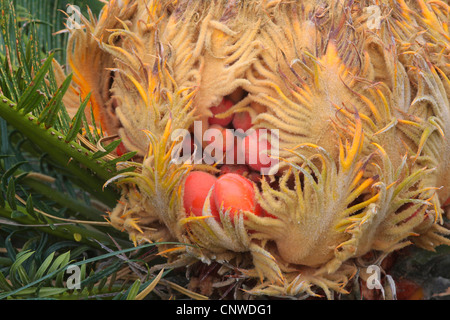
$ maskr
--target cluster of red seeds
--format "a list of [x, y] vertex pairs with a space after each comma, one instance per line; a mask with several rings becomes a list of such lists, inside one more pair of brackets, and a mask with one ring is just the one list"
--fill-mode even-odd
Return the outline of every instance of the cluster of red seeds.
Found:
[[[254, 187], [251, 181], [258, 182], [261, 177], [260, 170], [265, 167], [270, 166], [270, 160], [266, 151], [271, 149], [270, 143], [264, 138], [260, 139], [260, 130], [248, 131], [252, 126], [252, 118], [249, 112], [238, 112], [226, 117], [216, 116], [226, 112], [235, 105], [231, 100], [224, 97], [220, 104], [210, 109], [213, 114], [208, 120], [211, 129], [216, 129], [222, 132], [223, 141], [222, 146], [225, 154], [233, 148], [234, 159], [228, 164], [225, 156], [220, 168], [219, 178], [209, 173], [198, 171], [192, 171], [185, 181], [183, 202], [185, 211], [189, 215], [201, 216], [207, 196], [210, 192], [210, 207], [212, 215], [220, 222], [219, 210], [228, 211], [233, 222], [235, 215], [247, 211], [251, 212], [259, 216], [271, 216], [261, 208], [256, 201]], [[252, 133], [240, 137], [228, 129], [239, 130]], [[245, 163], [237, 164], [240, 157], [244, 159]]]
[[[252, 126], [252, 119], [250, 114], [246, 111], [235, 113], [225, 118], [221, 117], [217, 117], [217, 115], [223, 114], [233, 107], [233, 102], [227, 98], [223, 98], [222, 102], [217, 106], [210, 108], [213, 115], [208, 120], [211, 129], [215, 129], [221, 132], [224, 140], [222, 144], [224, 154], [233, 151], [234, 157], [224, 157], [223, 162], [222, 170], [226, 173], [231, 171], [239, 173], [250, 172], [256, 173], [255, 177], [259, 177], [259, 173], [261, 169], [270, 167], [271, 161], [266, 150], [271, 150], [271, 145], [267, 138], [262, 135], [265, 133], [258, 129], [249, 131]], [[244, 135], [234, 134], [234, 132], [246, 133]], [[245, 163], [241, 163], [238, 159], [244, 159]], [[215, 144], [215, 141], [210, 142]]]
[[255, 194], [253, 184], [247, 178], [235, 173], [228, 173], [217, 177], [211, 174], [200, 171], [193, 171], [188, 176], [185, 183], [185, 189], [183, 199], [184, 209], [188, 215], [201, 216], [208, 194], [210, 194], [209, 203], [212, 216], [220, 223], [220, 218], [219, 209], [223, 212], [228, 211], [232, 222], [235, 216], [245, 211], [249, 211], [258, 216], [271, 216], [259, 206], [255, 198]]
[[[252, 118], [249, 112], [238, 112], [226, 117], [217, 116], [228, 111], [235, 104], [229, 99], [224, 97], [220, 104], [210, 108], [213, 115], [208, 119], [210, 129], [216, 129], [220, 131], [223, 138], [222, 145], [225, 154], [233, 149], [234, 156], [230, 162], [226, 162], [227, 157], [223, 157], [223, 162], [220, 166], [219, 178], [209, 173], [198, 171], [193, 171], [187, 177], [184, 188], [183, 204], [187, 215], [201, 216], [206, 199], [211, 189], [210, 203], [211, 213], [220, 222], [219, 208], [224, 212], [228, 211], [233, 222], [235, 215], [245, 211], [249, 211], [259, 216], [270, 216], [257, 203], [252, 182], [259, 182], [261, 176], [260, 171], [271, 164], [267, 151], [272, 147], [265, 137], [261, 138], [259, 130], [248, 131], [252, 126]], [[121, 142], [115, 152], [120, 156], [128, 151]], [[251, 133], [241, 136], [233, 134], [233, 130], [241, 130], [245, 133]], [[192, 136], [188, 143], [193, 144], [194, 140]], [[245, 163], [240, 163], [237, 159], [244, 159]], [[215, 144], [214, 139], [208, 144]]]

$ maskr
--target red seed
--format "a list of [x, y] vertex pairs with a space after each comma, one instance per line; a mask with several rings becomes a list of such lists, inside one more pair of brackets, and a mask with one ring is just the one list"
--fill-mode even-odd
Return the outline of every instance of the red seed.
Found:
[[[235, 173], [229, 173], [219, 177], [215, 183], [212, 194], [216, 208], [222, 208], [222, 212], [229, 210], [230, 217], [233, 221], [236, 214], [238, 214], [243, 210], [253, 212], [255, 213], [255, 204], [256, 206], [253, 184], [247, 179]], [[215, 219], [221, 219], [218, 215]]]
[[119, 157], [128, 152], [127, 148], [124, 146], [123, 142], [119, 142], [121, 143], [117, 146], [116, 151], [116, 153]]
[[272, 160], [268, 154], [268, 152], [271, 148], [270, 142], [265, 138], [260, 139], [261, 134], [259, 130], [255, 130], [254, 133], [249, 135], [244, 138], [243, 149], [246, 164], [256, 171], [259, 171], [264, 168], [270, 168], [272, 164]]
[[249, 172], [249, 168], [245, 165], [241, 164], [226, 164], [221, 167], [221, 168], [220, 174], [222, 175], [230, 173], [234, 173], [239, 175], [243, 175]]
[[215, 148], [219, 148], [221, 143], [222, 148], [223, 152], [231, 149], [234, 145], [234, 135], [232, 131], [232, 130], [227, 129], [217, 124], [215, 124], [210, 126], [208, 130], [217, 130], [217, 133], [220, 133], [221, 141], [216, 141], [215, 139], [215, 135], [211, 137], [209, 145]]
[[227, 111], [233, 106], [233, 102], [227, 99], [223, 98], [223, 99], [219, 105], [211, 107], [210, 110], [213, 114], [213, 116], [208, 119], [209, 124], [211, 125], [216, 124], [220, 125], [224, 127], [228, 126], [232, 121], [233, 119], [233, 115], [231, 115], [225, 118], [219, 118], [215, 116], [223, 113]]
[[241, 112], [234, 114], [234, 116], [232, 122], [234, 128], [243, 130], [244, 132], [251, 128], [252, 126], [252, 119], [249, 113], [250, 112]]
[[232, 148], [227, 149], [227, 151], [226, 158], [224, 162], [231, 165], [233, 164], [236, 165], [245, 165], [245, 156], [243, 152], [243, 140], [239, 135], [233, 134], [233, 143]]
[[238, 87], [230, 94], [226, 97], [234, 103], [236, 103], [240, 101], [244, 98], [244, 96], [246, 93], [243, 89], [242, 87]]
[[424, 298], [424, 292], [422, 287], [415, 282], [412, 281], [408, 279], [403, 278], [396, 280], [396, 285], [397, 299], [400, 300], [423, 300]]
[[[202, 216], [202, 212], [204, 204], [210, 190], [218, 178], [208, 173], [200, 171], [192, 171], [187, 177], [184, 185], [183, 204], [186, 214], [189, 216], [191, 213], [196, 216]], [[218, 214], [217, 212], [214, 214]]]

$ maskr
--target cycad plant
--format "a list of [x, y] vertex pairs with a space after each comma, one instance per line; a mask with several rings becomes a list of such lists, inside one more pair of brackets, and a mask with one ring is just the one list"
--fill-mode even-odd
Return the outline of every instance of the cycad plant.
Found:
[[[245, 298], [338, 298], [343, 299], [448, 297], [449, 278], [448, 202], [448, 91], [448, 24], [450, 12], [448, 1], [366, 0], [229, 1], [151, 0], [70, 1], [84, 14], [78, 31], [66, 27], [69, 1], [34, 0], [1, 1], [0, 138], [0, 299], [48, 298], [61, 299], [94, 299]], [[262, 163], [249, 161], [252, 154], [261, 154], [248, 146], [255, 135], [241, 136], [245, 166], [189, 162], [195, 155], [177, 149], [181, 131], [194, 140], [204, 136], [191, 128], [200, 122], [207, 128], [279, 130], [279, 172], [261, 176]], [[373, 7], [380, 9], [380, 27], [369, 27]], [[373, 266], [379, 269], [378, 282], [367, 276]], [[194, 150], [207, 152], [208, 146], [196, 140]], [[183, 155], [185, 161], [177, 162], [173, 155]]]

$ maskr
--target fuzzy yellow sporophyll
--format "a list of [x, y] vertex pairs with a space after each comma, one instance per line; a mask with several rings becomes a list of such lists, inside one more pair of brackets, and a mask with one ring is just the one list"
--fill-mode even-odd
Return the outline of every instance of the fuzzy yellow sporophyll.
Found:
[[[177, 241], [184, 245], [174, 248], [160, 245], [159, 249], [169, 257], [166, 266], [183, 266], [194, 272], [197, 263], [221, 265], [211, 284], [211, 291], [232, 282], [237, 292], [254, 295], [289, 296], [324, 295], [331, 299], [333, 292], [348, 293], [348, 281], [365, 265], [378, 264], [388, 254], [410, 245], [432, 250], [440, 245], [450, 245], [449, 232], [443, 225], [450, 195], [450, 63], [449, 26], [450, 6], [448, 1], [418, 0], [345, 1], [341, 0], [262, 0], [234, 1], [110, 0], [98, 18], [83, 19], [85, 28], [71, 31], [68, 49], [68, 72], [74, 73], [71, 95], [65, 102], [69, 108], [90, 92], [95, 119], [110, 136], [119, 135], [124, 149], [138, 151], [137, 171], [121, 175], [110, 181], [120, 188], [122, 196], [109, 218], [114, 227], [127, 231], [134, 242]], [[277, 130], [278, 154], [268, 152], [263, 155], [277, 161], [277, 171], [262, 176], [259, 163], [203, 163], [174, 161], [172, 154], [184, 137], [171, 134], [181, 129], [189, 132], [197, 148], [206, 149], [202, 134], [213, 125], [221, 130], [232, 129]], [[237, 174], [248, 184], [226, 185], [216, 186], [232, 174]], [[244, 205], [246, 193], [253, 194], [255, 206]], [[190, 180], [199, 171], [208, 175], [209, 179]], [[381, 14], [374, 18], [367, 6], [376, 6]], [[203, 124], [200, 132], [193, 131], [194, 121]], [[242, 187], [242, 204], [234, 193]], [[259, 150], [244, 149], [248, 158]], [[185, 201], [192, 196], [199, 197], [189, 205]]]

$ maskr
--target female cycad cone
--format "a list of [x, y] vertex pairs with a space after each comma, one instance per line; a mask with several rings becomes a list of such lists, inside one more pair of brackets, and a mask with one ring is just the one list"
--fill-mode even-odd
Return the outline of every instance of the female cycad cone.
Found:
[[[168, 265], [189, 267], [198, 261], [223, 264], [218, 281], [237, 275], [246, 285], [246, 292], [257, 295], [294, 296], [322, 293], [331, 298], [332, 291], [345, 293], [347, 283], [370, 252], [387, 254], [411, 244], [430, 250], [440, 245], [449, 245], [448, 232], [442, 225], [446, 201], [450, 196], [450, 64], [449, 25], [450, 7], [448, 1], [416, 0], [349, 1], [325, 0], [224, 1], [110, 0], [98, 18], [91, 17], [82, 30], [71, 30], [68, 52], [68, 66], [73, 74], [73, 88], [83, 99], [90, 91], [94, 117], [109, 135], [120, 135], [125, 149], [138, 151], [142, 165], [137, 171], [119, 176], [114, 181], [122, 192], [122, 199], [110, 215], [112, 225], [129, 233], [132, 241], [179, 241], [177, 249], [160, 246], [169, 257]], [[230, 130], [242, 128], [276, 132], [278, 140], [277, 171], [270, 176], [261, 176], [256, 163], [217, 163], [210, 165], [193, 158], [205, 148], [203, 134], [213, 125]], [[246, 183], [253, 183], [254, 208], [242, 203], [222, 180], [233, 165], [244, 166], [242, 181], [232, 180], [245, 196]], [[176, 150], [187, 131], [197, 142], [191, 156], [178, 161]], [[191, 196], [197, 197], [195, 204], [186, 204]], [[201, 178], [197, 171], [205, 171], [205, 177]], [[200, 123], [202, 130], [193, 130]]]

